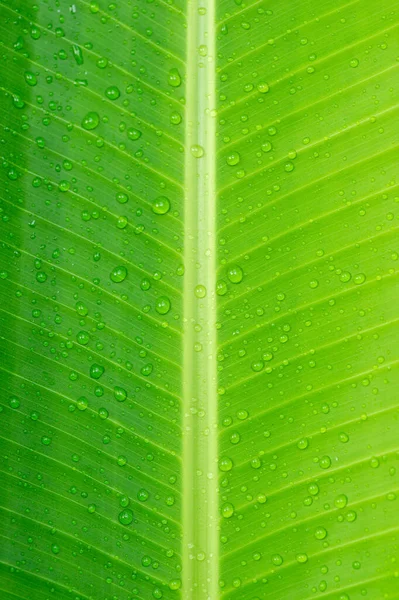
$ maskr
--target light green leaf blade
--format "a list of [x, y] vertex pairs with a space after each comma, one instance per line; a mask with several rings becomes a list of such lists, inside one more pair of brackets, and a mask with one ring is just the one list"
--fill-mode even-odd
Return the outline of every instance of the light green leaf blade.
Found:
[[2, 465], [1, 598], [80, 600], [185, 599], [278, 600], [398, 598], [397, 439], [397, 253], [398, 9], [394, 2], [256, 2], [76, 1], [72, 4], [12, 0], [0, 3], [3, 64], [0, 93], [2, 155], [1, 308]]

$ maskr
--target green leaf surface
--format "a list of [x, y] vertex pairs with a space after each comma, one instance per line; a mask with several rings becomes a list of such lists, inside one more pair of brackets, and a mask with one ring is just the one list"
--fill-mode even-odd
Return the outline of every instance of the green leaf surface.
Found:
[[399, 600], [398, 440], [398, 255], [399, 7], [395, 0], [219, 0], [1, 0], [0, 146], [1, 150], [0, 311], [1, 462], [0, 595], [2, 600], [360, 600]]

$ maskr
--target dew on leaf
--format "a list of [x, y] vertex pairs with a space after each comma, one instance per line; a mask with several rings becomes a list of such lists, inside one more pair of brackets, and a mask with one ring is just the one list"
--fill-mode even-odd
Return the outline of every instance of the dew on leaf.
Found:
[[203, 157], [204, 155], [204, 148], [198, 144], [193, 144], [190, 149], [193, 156], [193, 157], [198, 159]]
[[170, 311], [171, 307], [171, 303], [168, 297], [164, 296], [158, 298], [155, 305], [155, 309], [158, 314], [163, 315], [167, 314]]
[[206, 295], [207, 291], [205, 286], [201, 285], [197, 285], [195, 288], [194, 292], [196, 297], [200, 299], [204, 298]]
[[366, 277], [365, 274], [361, 273], [359, 273], [354, 276], [353, 280], [356, 285], [360, 285], [364, 283], [366, 281]]
[[170, 116], [170, 122], [172, 125], [176, 125], [180, 124], [182, 120], [182, 116], [177, 112], [175, 111], [176, 112], [172, 112]]
[[83, 396], [79, 398], [77, 402], [77, 406], [78, 410], [83, 411], [85, 411], [88, 407], [88, 401], [86, 397]]
[[318, 527], [317, 527], [314, 534], [316, 539], [321, 540], [325, 539], [327, 535], [327, 531], [324, 527], [320, 526]]
[[103, 374], [105, 370], [104, 367], [96, 363], [90, 366], [90, 377], [94, 379], [99, 379]]
[[170, 208], [170, 202], [168, 198], [164, 196], [159, 196], [153, 201], [152, 208], [153, 212], [158, 215], [163, 215], [169, 212]]
[[241, 267], [237, 265], [234, 265], [229, 268], [227, 272], [227, 276], [230, 282], [234, 284], [237, 284], [241, 282], [243, 278], [243, 271]]
[[120, 91], [118, 87], [116, 86], [110, 86], [105, 90], [105, 94], [107, 98], [111, 100], [115, 100], [119, 98], [120, 96]]
[[221, 513], [223, 518], [229, 518], [233, 515], [234, 511], [234, 506], [230, 503], [224, 503], [221, 508]]
[[338, 508], [344, 508], [347, 504], [348, 503], [348, 499], [346, 495], [345, 494], [341, 494], [337, 496], [334, 501], [334, 505]]
[[222, 296], [224, 296], [227, 292], [227, 285], [225, 281], [223, 280], [218, 280], [216, 284], [216, 291], [217, 295]]
[[116, 195], [116, 200], [121, 204], [125, 204], [127, 201], [128, 203], [128, 197], [126, 193], [122, 192], [118, 192]]
[[143, 488], [137, 492], [137, 497], [140, 502], [144, 502], [148, 500], [149, 496], [149, 495], [148, 491]]
[[41, 271], [40, 271], [36, 273], [36, 280], [40, 283], [44, 283], [47, 279], [47, 275], [45, 272]]
[[181, 585], [181, 580], [179, 579], [174, 579], [169, 582], [169, 588], [172, 590], [176, 590], [180, 589]]
[[307, 562], [308, 561], [308, 557], [307, 554], [303, 553], [301, 553], [296, 555], [296, 559], [298, 563], [303, 564]]
[[114, 389], [114, 395], [115, 399], [119, 402], [123, 402], [126, 400], [127, 396], [127, 392], [124, 388], [117, 386], [115, 386]]
[[140, 371], [142, 375], [147, 377], [148, 376], [152, 373], [153, 369], [153, 365], [150, 363], [149, 363], [142, 367]]
[[177, 68], [173, 68], [169, 71], [168, 76], [168, 84], [173, 87], [176, 88], [180, 86], [182, 81], [181, 78], [180, 74]]
[[98, 127], [98, 126], [100, 122], [100, 118], [97, 112], [88, 112], [82, 121], [82, 127], [86, 130], [93, 130]]
[[260, 372], [264, 368], [264, 364], [263, 360], [256, 360], [251, 363], [251, 369], [255, 372]]
[[261, 148], [264, 153], [268, 153], [269, 152], [272, 150], [272, 144], [268, 141], [264, 141], [266, 142], [262, 143]]
[[320, 459], [319, 464], [322, 469], [326, 469], [330, 468], [331, 464], [331, 459], [329, 456], [325, 455]]
[[28, 85], [33, 87], [37, 85], [37, 79], [36, 75], [32, 72], [30, 71], [26, 71], [25, 74], [25, 80]]
[[219, 461], [219, 469], [224, 472], [226, 472], [230, 471], [233, 467], [233, 461], [228, 457], [222, 457]]
[[126, 495], [124, 495], [120, 497], [119, 503], [122, 508], [126, 508], [130, 503], [129, 497]]
[[122, 282], [126, 279], [127, 275], [127, 271], [126, 267], [122, 266], [117, 266], [111, 271], [110, 278], [114, 283], [118, 283]]
[[228, 165], [233, 166], [237, 165], [240, 161], [240, 154], [237, 152], [232, 152], [226, 157], [226, 161]]
[[270, 88], [268, 84], [264, 82], [262, 82], [257, 85], [257, 87], [258, 91], [263, 94], [269, 92]]
[[135, 128], [131, 127], [127, 129], [127, 135], [130, 140], [134, 141], [138, 140], [141, 136], [142, 135], [141, 131]]
[[309, 444], [309, 442], [307, 438], [301, 438], [297, 443], [297, 445], [298, 449], [303, 450], [307, 448]]
[[124, 509], [124, 510], [120, 512], [118, 517], [119, 521], [121, 524], [126, 526], [132, 523], [133, 519], [133, 512], [129, 509]]
[[260, 458], [258, 457], [254, 457], [250, 462], [250, 464], [252, 468], [257, 470], [258, 469], [262, 466], [262, 462]]

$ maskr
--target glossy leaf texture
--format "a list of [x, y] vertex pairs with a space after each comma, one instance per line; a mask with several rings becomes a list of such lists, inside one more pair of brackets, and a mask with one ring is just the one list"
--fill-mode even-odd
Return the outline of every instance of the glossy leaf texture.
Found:
[[[3, 600], [319, 600], [399, 600], [398, 484], [398, 255], [399, 8], [395, 0], [279, 0], [132, 0], [1, 0], [0, 9], [1, 250], [0, 255], [1, 516], [0, 595]], [[202, 522], [213, 491], [217, 494], [217, 521]], [[204, 72], [215, 103], [211, 111], [200, 98]]]

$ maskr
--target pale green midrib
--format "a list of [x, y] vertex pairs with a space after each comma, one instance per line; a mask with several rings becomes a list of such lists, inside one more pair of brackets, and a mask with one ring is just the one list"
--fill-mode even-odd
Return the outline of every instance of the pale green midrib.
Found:
[[[218, 483], [217, 464], [218, 452], [216, 360], [216, 262], [215, 241], [216, 213], [215, 116], [213, 112], [216, 105], [215, 82], [215, 0], [188, 0], [186, 95], [184, 254], [185, 272], [184, 292], [183, 383], [183, 513], [182, 517], [183, 543], [182, 598], [189, 600], [216, 600], [219, 596], [219, 537], [218, 526], [219, 516], [217, 487]], [[201, 158], [194, 158], [190, 149], [194, 143], [204, 147], [205, 155]], [[197, 299], [194, 292], [196, 285], [205, 285], [207, 293], [204, 299]], [[207, 56], [201, 57], [198, 51], [200, 45], [207, 45]], [[202, 351], [194, 351], [195, 343], [202, 345]], [[201, 6], [207, 9], [203, 16], [197, 11]], [[201, 331], [194, 331], [194, 324], [201, 324]]]

